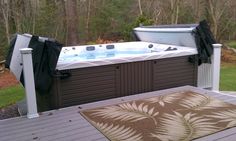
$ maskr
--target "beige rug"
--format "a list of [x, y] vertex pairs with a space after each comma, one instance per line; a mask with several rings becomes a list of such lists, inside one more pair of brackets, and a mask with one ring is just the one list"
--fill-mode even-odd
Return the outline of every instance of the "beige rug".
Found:
[[121, 104], [104, 107], [82, 111], [81, 114], [95, 127], [110, 140], [115, 141], [155, 141], [162, 140], [167, 141], [186, 140], [190, 140], [206, 136], [226, 129], [236, 125], [236, 106], [222, 101], [215, 98], [189, 91], [187, 92], [175, 93], [166, 95], [124, 103]]

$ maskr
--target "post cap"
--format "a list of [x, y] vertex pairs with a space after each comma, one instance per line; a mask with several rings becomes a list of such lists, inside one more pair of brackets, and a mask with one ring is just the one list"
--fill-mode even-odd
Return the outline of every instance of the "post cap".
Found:
[[21, 54], [31, 54], [33, 49], [31, 48], [24, 48], [20, 49]]
[[222, 44], [212, 44], [214, 48], [218, 48], [222, 47]]

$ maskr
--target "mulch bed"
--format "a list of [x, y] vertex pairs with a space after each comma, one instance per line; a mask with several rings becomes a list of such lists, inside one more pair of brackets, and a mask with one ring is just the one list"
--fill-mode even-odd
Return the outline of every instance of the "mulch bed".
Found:
[[19, 115], [17, 108], [17, 105], [15, 104], [13, 105], [11, 105], [0, 109], [0, 120], [6, 119], [9, 118], [18, 117]]
[[231, 50], [226, 48], [222, 48], [221, 60], [224, 62], [236, 64], [236, 53], [235, 52]]
[[12, 86], [19, 84], [18, 79], [17, 81], [15, 77], [9, 70], [5, 69], [3, 73], [0, 73], [0, 89]]

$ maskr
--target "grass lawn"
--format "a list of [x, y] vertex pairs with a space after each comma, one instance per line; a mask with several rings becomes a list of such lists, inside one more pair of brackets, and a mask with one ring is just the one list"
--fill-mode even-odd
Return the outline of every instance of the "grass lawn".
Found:
[[0, 89], [0, 108], [16, 103], [18, 101], [23, 99], [24, 97], [24, 90], [22, 86], [20, 85], [15, 85], [17, 86], [13, 86], [6, 88]]
[[229, 41], [227, 44], [229, 47], [234, 48], [236, 49], [236, 41], [232, 40], [233, 41]]
[[220, 86], [220, 90], [223, 91], [236, 91], [236, 64], [226, 63], [222, 63], [221, 67]]

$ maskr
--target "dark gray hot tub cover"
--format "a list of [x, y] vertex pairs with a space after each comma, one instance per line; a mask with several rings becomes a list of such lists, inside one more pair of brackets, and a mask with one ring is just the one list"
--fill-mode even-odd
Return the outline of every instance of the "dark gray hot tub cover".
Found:
[[200, 24], [196, 27], [196, 31], [194, 31], [195, 35], [195, 40], [198, 52], [198, 58], [199, 56], [198, 64], [201, 65], [203, 63], [211, 63], [211, 56], [213, 53], [213, 45], [211, 45], [216, 43], [216, 41], [212, 33], [210, 30], [210, 28], [207, 23], [206, 20], [204, 20], [199, 23]]
[[[32, 36], [28, 47], [33, 49], [32, 56], [33, 65], [35, 82], [35, 87], [37, 91], [41, 94], [45, 94], [49, 91], [52, 84], [52, 80], [55, 73], [55, 70], [57, 62], [62, 46], [62, 44], [61, 44], [56, 41], [49, 39], [44, 41], [40, 40], [38, 36]], [[13, 38], [11, 45], [10, 43], [10, 46], [9, 51], [6, 60], [6, 68], [10, 68], [11, 57], [14, 49], [15, 43]], [[24, 80], [23, 73], [22, 71], [20, 78], [21, 83], [24, 85]]]

